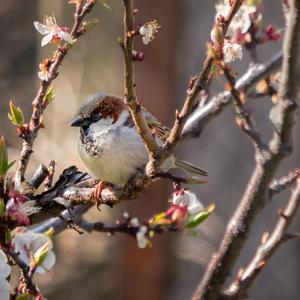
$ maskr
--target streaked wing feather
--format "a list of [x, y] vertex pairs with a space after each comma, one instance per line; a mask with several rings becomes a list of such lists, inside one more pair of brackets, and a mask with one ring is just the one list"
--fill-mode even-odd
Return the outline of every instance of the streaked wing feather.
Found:
[[150, 129], [154, 131], [157, 137], [163, 141], [165, 141], [167, 138], [169, 134], [169, 128], [160, 123], [153, 115], [148, 112], [143, 108], [145, 118]]

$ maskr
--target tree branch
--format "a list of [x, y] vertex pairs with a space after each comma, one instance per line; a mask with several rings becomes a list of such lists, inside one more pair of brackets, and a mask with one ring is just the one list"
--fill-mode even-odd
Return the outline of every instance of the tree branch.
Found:
[[128, 106], [135, 125], [139, 134], [143, 140], [149, 155], [150, 160], [156, 158], [160, 154], [160, 150], [149, 128], [145, 119], [141, 105], [138, 101], [135, 93], [134, 72], [132, 52], [133, 51], [134, 27], [133, 0], [123, 0], [124, 12], [124, 43], [122, 46], [124, 57], [124, 88], [126, 103]]
[[269, 194], [270, 198], [272, 198], [274, 194], [280, 193], [282, 191], [290, 186], [295, 183], [300, 174], [300, 168], [299, 168], [290, 172], [288, 175], [281, 178], [277, 180], [275, 179], [270, 183], [269, 190]]
[[256, 128], [252, 117], [245, 107], [245, 105], [241, 97], [241, 93], [234, 87], [236, 86], [234, 77], [231, 73], [230, 69], [221, 60], [220, 64], [226, 78], [229, 84], [232, 97], [236, 112], [237, 117], [236, 118], [237, 125], [243, 130], [253, 143], [256, 151], [261, 151], [266, 147], [263, 142], [261, 138], [260, 134]]
[[247, 266], [235, 281], [225, 290], [224, 295], [226, 299], [236, 299], [234, 300], [242, 299], [246, 297], [249, 290], [257, 277], [266, 265], [269, 260], [275, 252], [283, 243], [289, 239], [288, 236], [287, 231], [299, 207], [300, 203], [300, 181], [299, 176], [297, 180], [296, 185], [291, 194], [291, 196], [285, 209], [281, 213], [278, 221], [273, 231], [266, 241], [263, 241], [261, 245], [257, 249], [256, 253]]

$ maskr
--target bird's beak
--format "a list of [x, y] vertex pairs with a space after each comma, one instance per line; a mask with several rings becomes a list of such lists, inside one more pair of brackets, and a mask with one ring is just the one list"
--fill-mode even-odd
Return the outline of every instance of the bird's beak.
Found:
[[71, 127], [79, 127], [83, 126], [86, 121], [83, 117], [82, 115], [79, 115], [73, 119], [70, 124]]

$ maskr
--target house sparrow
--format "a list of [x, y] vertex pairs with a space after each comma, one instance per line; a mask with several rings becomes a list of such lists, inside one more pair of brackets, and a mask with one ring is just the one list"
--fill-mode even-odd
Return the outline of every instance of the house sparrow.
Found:
[[[148, 160], [148, 155], [143, 142], [135, 127], [130, 113], [122, 98], [102, 92], [99, 92], [92, 95], [88, 96], [81, 106], [77, 115], [73, 120], [69, 126], [80, 127], [77, 145], [81, 159], [93, 176], [100, 180], [119, 185], [125, 185], [131, 176], [133, 176], [137, 171], [145, 166]], [[193, 175], [197, 175], [208, 176], [207, 172], [187, 162], [183, 161], [171, 156], [166, 160], [162, 166], [162, 171], [167, 171], [173, 168], [180, 168]], [[144, 115], [149, 127], [154, 133], [158, 144], [162, 145], [168, 135], [169, 129], [158, 122], [150, 113], [143, 109]]]

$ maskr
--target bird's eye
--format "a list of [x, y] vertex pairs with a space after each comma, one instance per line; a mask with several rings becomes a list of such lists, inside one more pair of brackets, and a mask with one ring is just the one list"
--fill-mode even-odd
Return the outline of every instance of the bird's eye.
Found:
[[91, 118], [91, 122], [93, 123], [99, 121], [101, 118], [100, 114], [96, 113], [98, 114], [92, 114], [90, 120]]

